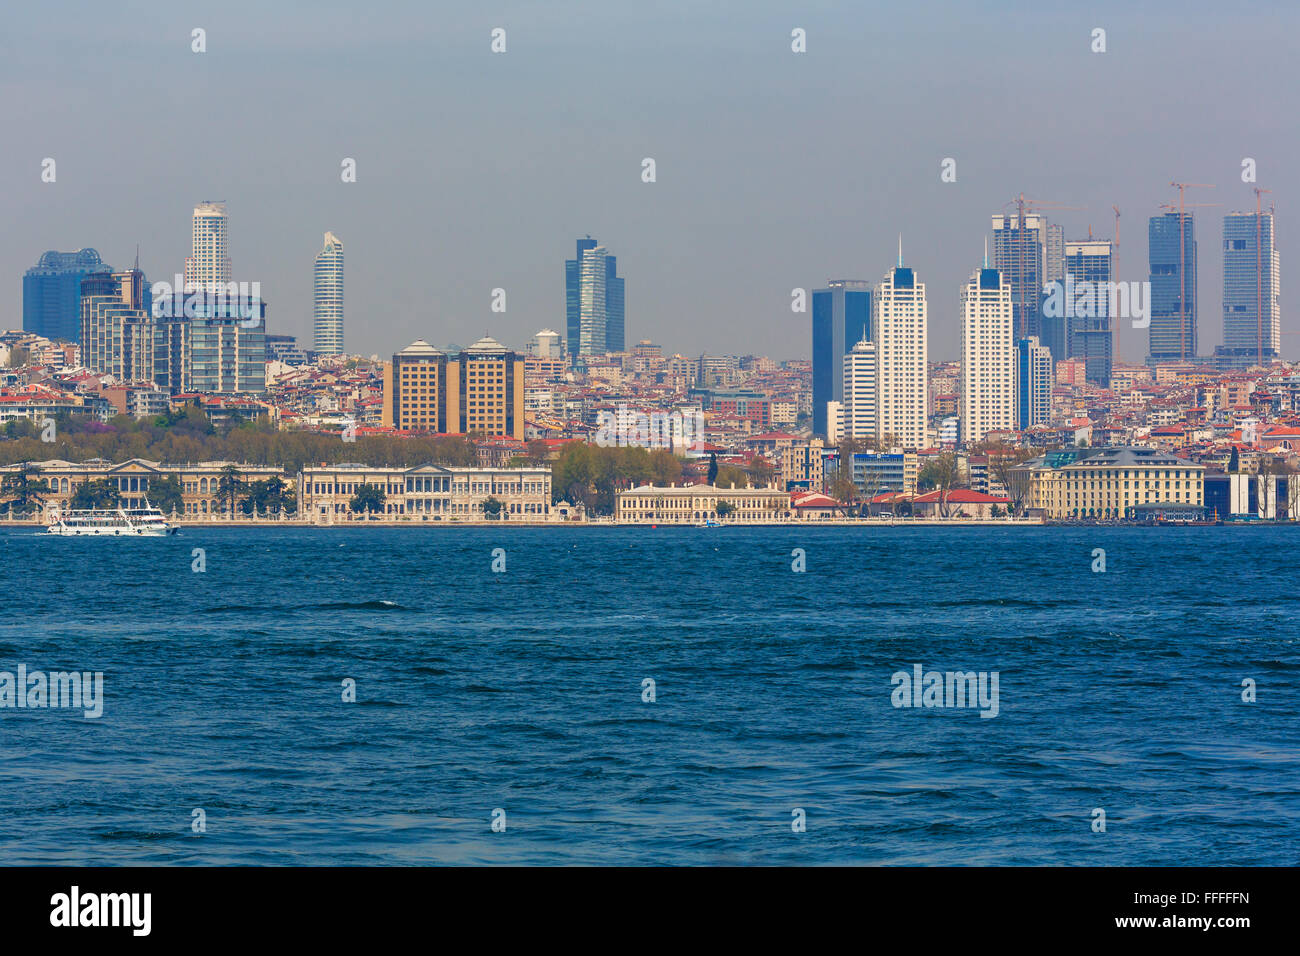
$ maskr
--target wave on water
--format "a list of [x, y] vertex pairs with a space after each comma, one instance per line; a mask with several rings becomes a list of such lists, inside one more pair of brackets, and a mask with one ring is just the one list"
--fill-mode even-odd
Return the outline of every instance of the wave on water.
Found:
[[392, 601], [384, 600], [370, 600], [358, 602], [329, 602], [325, 603], [275, 606], [269, 605], [222, 605], [201, 609], [200, 613], [216, 614], [220, 613], [322, 611], [409, 611], [413, 609]]

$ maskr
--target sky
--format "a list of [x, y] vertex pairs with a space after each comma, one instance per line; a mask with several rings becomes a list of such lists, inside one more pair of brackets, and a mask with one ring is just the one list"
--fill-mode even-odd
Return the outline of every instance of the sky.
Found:
[[[669, 352], [810, 356], [810, 315], [791, 312], [791, 291], [842, 277], [878, 281], [894, 263], [900, 233], [906, 262], [928, 288], [931, 359], [956, 359], [958, 288], [980, 263], [992, 216], [1017, 195], [1081, 208], [1048, 212], [1070, 239], [1114, 234], [1113, 204], [1120, 208], [1119, 280], [1146, 279], [1146, 219], [1178, 196], [1171, 180], [1216, 185], [1187, 191], [1198, 219], [1201, 354], [1221, 343], [1221, 215], [1254, 208], [1254, 184], [1277, 206], [1284, 331], [1300, 331], [1288, 308], [1288, 221], [1300, 136], [1291, 98], [1300, 76], [1294, 45], [1300, 4], [1176, 2], [910, 2], [906, 4], [546, 0], [478, 3], [226, 0], [222, 3], [47, 1], [10, 6], [0, 38], [0, 277], [0, 327], [21, 327], [21, 275], [45, 251], [93, 247], [115, 268], [129, 267], [139, 243], [141, 267], [152, 282], [184, 270], [193, 205], [207, 199], [227, 202], [234, 280], [260, 281], [270, 330], [311, 343], [312, 266], [328, 229], [345, 243], [346, 350], [386, 356], [416, 339], [467, 345], [486, 333], [517, 349], [545, 326], [564, 333], [564, 262], [588, 233], [615, 254], [626, 283], [627, 343], [649, 338]], [[1147, 333], [1122, 329], [1119, 357], [1141, 361]], [[1255, 159], [1258, 183], [1241, 182], [1244, 157]], [[1284, 336], [1283, 356], [1300, 357], [1300, 336]], [[941, 161], [956, 160], [956, 182], [941, 182]], [[806, 53], [791, 51], [793, 29], [806, 30]], [[491, 311], [493, 288], [506, 290], [505, 313]], [[1092, 53], [1094, 28], [1106, 30], [1106, 53]], [[192, 52], [193, 29], [206, 30], [206, 53]], [[356, 182], [341, 181], [343, 159], [356, 160]], [[644, 158], [655, 159], [656, 182], [641, 181]], [[55, 182], [41, 182], [43, 159], [55, 159]], [[496, 27], [505, 29], [505, 53], [490, 51]]]

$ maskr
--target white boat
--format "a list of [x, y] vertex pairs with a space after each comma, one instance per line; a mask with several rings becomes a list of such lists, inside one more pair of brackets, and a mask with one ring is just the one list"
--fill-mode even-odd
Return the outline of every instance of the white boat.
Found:
[[167, 522], [161, 510], [155, 507], [149, 506], [143, 508], [125, 509], [101, 509], [53, 511], [47, 530], [49, 534], [73, 536], [163, 536], [176, 533], [177, 529]]

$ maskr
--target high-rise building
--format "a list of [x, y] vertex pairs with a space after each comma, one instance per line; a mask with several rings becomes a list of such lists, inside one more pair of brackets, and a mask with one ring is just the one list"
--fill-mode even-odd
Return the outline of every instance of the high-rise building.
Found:
[[[1168, 212], [1149, 219], [1150, 315], [1148, 364], [1194, 360], [1197, 354], [1197, 250], [1193, 214]], [[1180, 215], [1181, 219], [1181, 249], [1180, 244]]]
[[1275, 242], [1275, 220], [1271, 209], [1258, 213], [1232, 213], [1223, 218], [1223, 346], [1215, 352], [1219, 367], [1248, 367], [1258, 364], [1268, 364], [1280, 357], [1280, 286], [1278, 253]]
[[884, 276], [873, 297], [873, 337], [875, 342], [878, 389], [877, 398], [877, 434], [880, 439], [891, 438], [904, 448], [918, 449], [926, 446], [928, 386], [927, 305], [924, 284], [916, 281], [914, 270], [904, 266], [900, 240], [899, 265]]
[[875, 438], [877, 434], [876, 412], [877, 390], [875, 344], [863, 337], [843, 359], [843, 387], [842, 436], [856, 439]]
[[112, 269], [102, 261], [97, 251], [91, 248], [83, 248], [75, 252], [65, 253], [50, 251], [43, 254], [36, 265], [25, 272], [23, 279], [23, 330], [52, 339], [79, 341], [81, 326], [81, 288], [83, 279], [92, 274], [110, 275]]
[[1110, 314], [1110, 284], [1113, 280], [1112, 245], [1110, 241], [1089, 239], [1065, 243], [1065, 269], [1069, 282], [1065, 299], [1073, 298], [1065, 312], [1068, 341], [1065, 358], [1082, 359], [1085, 364], [1087, 381], [1102, 387], [1109, 387], [1113, 360], [1113, 318]]
[[994, 243], [994, 266], [1001, 272], [1011, 291], [1016, 335], [1018, 339], [1028, 336], [1042, 336], [1041, 311], [1043, 276], [1043, 243], [1044, 221], [1039, 214], [992, 215]]
[[314, 350], [320, 355], [330, 356], [343, 354], [344, 342], [344, 252], [342, 242], [330, 232], [325, 232], [323, 250], [315, 257], [314, 272]]
[[215, 394], [260, 394], [266, 390], [266, 303], [261, 298], [233, 294], [221, 297], [174, 293], [168, 298], [158, 300], [153, 309], [154, 381], [172, 392], [199, 392]]
[[1064, 279], [1065, 269], [1065, 242], [1063, 225], [1047, 223], [1045, 228], [1044, 245], [1044, 264], [1043, 277], [1045, 283]]
[[91, 273], [82, 281], [80, 333], [82, 364], [98, 373], [115, 376], [121, 382], [155, 380], [154, 353], [155, 322], [149, 304], [147, 283], [139, 269], [125, 273]]
[[228, 224], [226, 208], [223, 202], [205, 202], [197, 205], [193, 210], [192, 229], [192, 254], [186, 261], [184, 280], [187, 289], [201, 289], [207, 291], [217, 291], [217, 285], [224, 287], [231, 282], [231, 265], [228, 249]]
[[549, 329], [544, 329], [536, 333], [528, 347], [528, 357], [547, 360], [562, 360], [565, 355], [563, 342], [559, 333]]
[[1018, 357], [1017, 382], [1017, 425], [1020, 430], [1047, 423], [1051, 416], [1051, 399], [1053, 383], [1053, 361], [1050, 351], [1039, 343], [1038, 337], [1027, 337], [1017, 341]]
[[871, 284], [862, 280], [829, 280], [826, 288], [814, 290], [812, 298], [813, 433], [828, 436], [827, 401], [843, 402], [843, 365], [845, 357], [860, 339], [872, 340]]
[[383, 425], [405, 431], [421, 431], [505, 436], [524, 440], [524, 359], [487, 336], [452, 358], [420, 339], [395, 355], [384, 371]]
[[625, 294], [624, 279], [618, 276], [616, 258], [589, 236], [577, 241], [575, 259], [566, 261], [566, 326], [568, 351], [574, 355], [592, 355], [623, 351], [625, 344]]
[[1017, 354], [1013, 330], [1014, 320], [1010, 287], [998, 269], [988, 267], [987, 254], [983, 268], [976, 270], [960, 290], [961, 387], [959, 413], [963, 440], [970, 444], [978, 444], [992, 430], [1016, 430], [1016, 388]]

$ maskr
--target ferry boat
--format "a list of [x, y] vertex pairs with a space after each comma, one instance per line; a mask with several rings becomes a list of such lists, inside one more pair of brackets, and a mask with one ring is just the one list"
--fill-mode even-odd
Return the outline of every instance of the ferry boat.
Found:
[[49, 534], [72, 536], [90, 535], [95, 536], [163, 536], [177, 533], [177, 528], [167, 522], [161, 510], [155, 507], [149, 506], [143, 508], [123, 509], [102, 509], [55, 511], [51, 516], [47, 530]]

